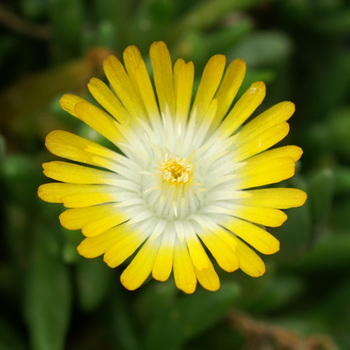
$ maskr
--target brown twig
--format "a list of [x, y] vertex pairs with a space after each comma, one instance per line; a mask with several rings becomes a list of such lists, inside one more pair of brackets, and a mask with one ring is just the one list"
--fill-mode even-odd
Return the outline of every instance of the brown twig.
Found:
[[262, 322], [255, 320], [246, 314], [236, 310], [232, 310], [228, 316], [229, 325], [240, 332], [243, 336], [245, 340], [245, 349], [248, 350], [325, 350], [338, 350], [331, 338], [325, 335], [315, 335], [305, 338], [283, 327]]
[[50, 28], [46, 25], [39, 25], [31, 22], [22, 18], [8, 9], [3, 5], [0, 4], [0, 24], [16, 32], [36, 39], [45, 40], [49, 39], [51, 35]]

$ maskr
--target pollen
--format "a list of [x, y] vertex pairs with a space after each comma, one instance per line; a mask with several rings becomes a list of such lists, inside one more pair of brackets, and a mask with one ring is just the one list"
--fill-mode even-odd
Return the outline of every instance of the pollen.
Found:
[[190, 183], [192, 179], [192, 172], [193, 168], [192, 164], [188, 162], [184, 159], [167, 154], [164, 161], [160, 164], [160, 170], [162, 174], [163, 181], [170, 183], [177, 184], [186, 183]]

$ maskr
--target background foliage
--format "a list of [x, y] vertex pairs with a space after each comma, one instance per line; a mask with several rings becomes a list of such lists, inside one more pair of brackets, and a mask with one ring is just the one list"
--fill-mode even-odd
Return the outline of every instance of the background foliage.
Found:
[[[1, 187], [0, 288], [0, 350], [73, 350], [202, 349], [350, 349], [350, 219], [350, 6], [347, 0], [142, 0], [6, 0], [0, 4], [0, 117], [0, 183]], [[47, 181], [42, 174], [41, 163], [52, 158], [44, 147], [45, 134], [56, 128], [72, 131], [98, 141], [99, 136], [61, 110], [57, 102], [63, 93], [72, 92], [89, 98], [85, 85], [91, 76], [101, 76], [101, 61], [111, 51], [119, 56], [126, 46], [135, 43], [147, 57], [148, 46], [155, 40], [165, 40], [174, 59], [180, 56], [195, 62], [197, 80], [206, 62], [214, 53], [224, 53], [230, 60], [238, 56], [246, 60], [249, 68], [244, 87], [257, 80], [265, 80], [268, 92], [263, 108], [283, 100], [292, 100], [298, 106], [287, 143], [300, 145], [304, 150], [297, 176], [285, 184], [305, 189], [310, 197], [304, 207], [288, 211], [289, 219], [283, 227], [273, 232], [281, 240], [281, 252], [266, 259], [268, 271], [264, 277], [253, 279], [239, 272], [232, 274], [220, 272], [223, 283], [219, 292], [211, 293], [199, 288], [194, 295], [187, 296], [176, 290], [172, 281], [166, 283], [150, 282], [135, 292], [128, 292], [119, 283], [120, 269], [110, 270], [100, 259], [88, 260], [78, 257], [76, 246], [81, 239], [80, 232], [66, 231], [59, 224], [57, 217], [62, 210], [61, 206], [42, 203], [35, 195], [38, 185]]]

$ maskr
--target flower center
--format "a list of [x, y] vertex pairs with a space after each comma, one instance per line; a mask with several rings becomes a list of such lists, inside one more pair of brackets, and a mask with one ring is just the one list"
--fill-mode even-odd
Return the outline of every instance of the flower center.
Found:
[[161, 164], [160, 169], [162, 173], [163, 180], [169, 183], [177, 184], [186, 183], [190, 183], [192, 180], [192, 168], [193, 168], [192, 164], [181, 158], [166, 154], [165, 160]]

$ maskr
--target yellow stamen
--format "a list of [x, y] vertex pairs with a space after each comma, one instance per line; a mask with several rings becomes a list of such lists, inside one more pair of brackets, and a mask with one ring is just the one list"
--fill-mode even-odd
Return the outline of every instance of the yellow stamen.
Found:
[[162, 174], [163, 180], [169, 183], [177, 184], [184, 183], [190, 183], [192, 180], [192, 171], [193, 167], [192, 164], [181, 158], [166, 154], [165, 159], [161, 164], [160, 169]]

